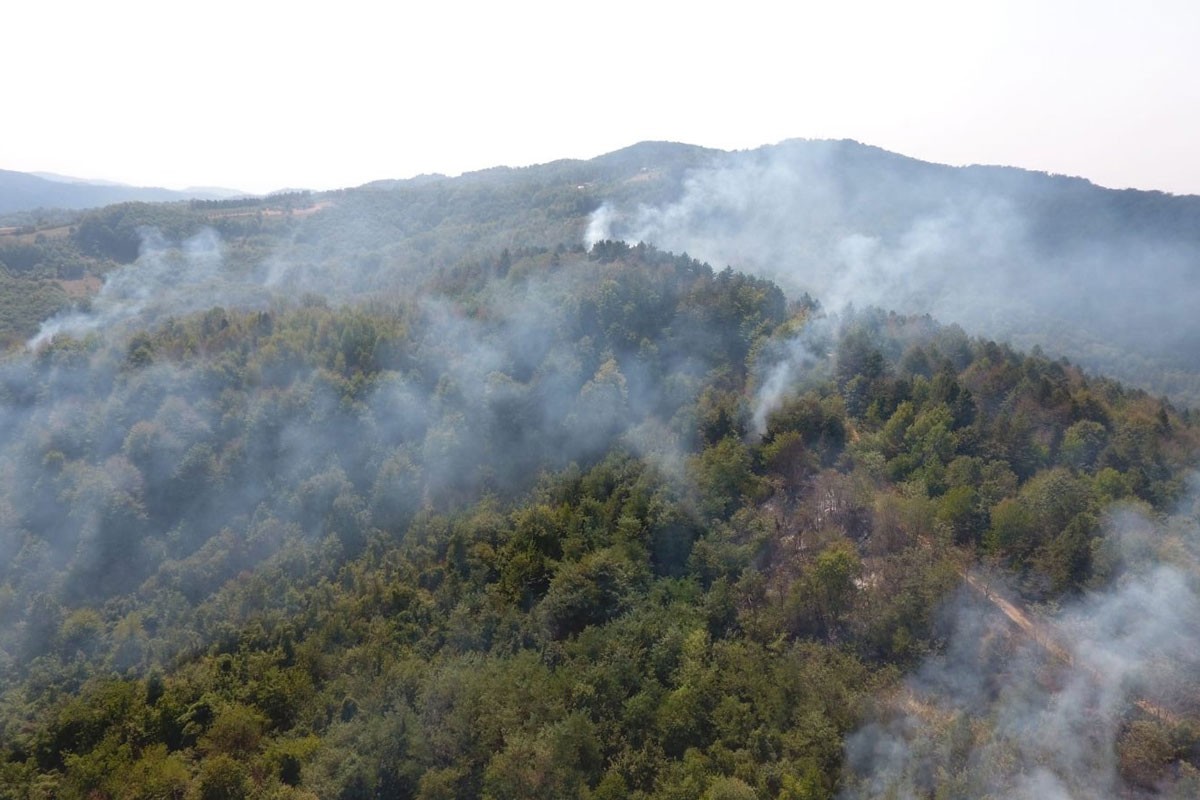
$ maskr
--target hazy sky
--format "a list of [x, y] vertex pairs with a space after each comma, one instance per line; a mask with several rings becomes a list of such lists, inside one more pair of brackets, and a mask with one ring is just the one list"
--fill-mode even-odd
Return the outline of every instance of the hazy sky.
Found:
[[381, 178], [594, 156], [646, 139], [668, 139], [733, 150], [794, 138], [850, 138], [935, 162], [999, 163], [1086, 177], [1103, 185], [1200, 194], [1200, 0], [949, 2], [740, 2], [716, 4], [613, 0], [589, 4], [560, 2], [407, 2], [216, 0], [193, 2], [13, 0], [2, 11], [0, 168], [48, 171], [148, 185], [219, 185], [259, 191], [288, 187], [334, 188]]

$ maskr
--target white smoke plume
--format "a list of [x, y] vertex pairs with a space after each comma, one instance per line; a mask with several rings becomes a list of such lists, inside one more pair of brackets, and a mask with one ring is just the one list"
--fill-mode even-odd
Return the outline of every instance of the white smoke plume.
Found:
[[[586, 239], [589, 245], [604, 238], [643, 241], [718, 265], [729, 264], [764, 274], [792, 293], [810, 292], [834, 312], [850, 304], [935, 314], [946, 321], [964, 322], [964, 299], [952, 281], [963, 282], [969, 272], [975, 279], [996, 280], [1024, 248], [1023, 221], [1005, 198], [980, 193], [965, 203], [931, 191], [914, 206], [900, 189], [921, 193], [921, 187], [896, 187], [880, 181], [876, 196], [865, 199], [837, 159], [836, 143], [816, 142], [737, 155], [716, 166], [691, 172], [678, 201], [661, 206], [640, 205], [631, 210], [604, 204], [590, 218]], [[969, 286], [968, 290], [980, 300], [994, 295], [993, 287]]]
[[613, 208], [609, 203], [604, 203], [592, 213], [589, 219], [584, 238], [585, 246], [589, 249], [597, 243], [606, 239], [613, 238], [612, 233], [615, 220], [615, 213]]
[[[1026, 348], [1035, 346], [1158, 392], [1171, 391], [1170, 369], [1193, 369], [1197, 331], [1192, 310], [1200, 300], [1195, 270], [1200, 261], [1200, 238], [1172, 218], [1140, 219], [1163, 198], [1104, 190], [1077, 179], [995, 168], [956, 168], [926, 164], [851, 142], [793, 141], [755, 151], [725, 154], [709, 165], [689, 171], [675, 200], [652, 205], [609, 201], [594, 212], [587, 227], [586, 243], [607, 239], [641, 242], [771, 278], [793, 297], [807, 291], [834, 314], [850, 304], [921, 314]], [[1162, 371], [1153, 386], [1145, 382], [1147, 363]], [[1176, 202], [1178, 220], [1187, 220], [1191, 206]]]
[[783, 405], [786, 398], [797, 395], [797, 388], [804, 386], [804, 379], [819, 365], [827, 360], [828, 354], [821, 351], [828, 346], [819, 340], [818, 329], [823, 330], [833, 323], [827, 318], [816, 321], [812, 321], [796, 334], [781, 341], [770, 343], [758, 359], [756, 387], [751, 403], [751, 432], [759, 438], [766, 433], [768, 417]]
[[266, 295], [257, 279], [234, 274], [226, 268], [220, 236], [211, 229], [205, 229], [177, 245], [168, 242], [155, 230], [144, 228], [139, 257], [135, 262], [117, 269], [107, 275], [103, 286], [87, 307], [61, 313], [45, 321], [36, 335], [26, 344], [34, 349], [60, 334], [76, 336], [118, 328], [128, 324], [145, 327], [168, 316], [184, 314], [222, 305], [245, 307], [266, 305]]

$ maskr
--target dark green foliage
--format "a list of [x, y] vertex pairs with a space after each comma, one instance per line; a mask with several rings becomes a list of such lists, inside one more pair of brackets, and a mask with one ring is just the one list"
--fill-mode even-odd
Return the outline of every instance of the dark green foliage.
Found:
[[758, 482], [751, 468], [751, 453], [741, 442], [731, 437], [725, 437], [711, 447], [706, 448], [693, 464], [693, 470], [702, 502], [701, 510], [706, 514], [717, 517], [727, 516], [745, 501], [756, 499]]
[[[835, 797], [845, 738], [876, 691], [939, 645], [936, 610], [958, 581], [960, 561], [985, 554], [1017, 570], [1037, 598], [1078, 590], [1113, 566], [1101, 547], [1105, 501], [1123, 495], [1162, 509], [1176, 496], [1195, 435], [1188, 418], [1157, 401], [1059, 363], [967, 338], [958, 330], [870, 311], [855, 316], [801, 383], [784, 387], [760, 437], [750, 432], [751, 405], [779, 344], [812, 322], [807, 306], [792, 320], [776, 286], [647, 248], [604, 243], [589, 254], [518, 249], [438, 279], [443, 289], [419, 302], [335, 306], [318, 299], [256, 311], [210, 308], [113, 341], [61, 339], [0, 373], [0, 395], [9, 413], [28, 415], [2, 450], [0, 591], [0, 797], [25, 797], [36, 783], [57, 796], [160, 797]], [[1124, 743], [1130, 775], [1157, 776], [1163, 743], [1139, 730]]]
[[68, 296], [58, 284], [48, 279], [16, 274], [0, 268], [0, 347], [11, 347], [18, 344], [22, 344], [36, 333], [41, 322], [69, 305]]
[[85, 214], [75, 227], [74, 240], [85, 254], [110, 260], [120, 264], [129, 263], [137, 259], [146, 231], [155, 231], [169, 239], [180, 240], [196, 233], [204, 222], [204, 218], [192, 213], [186, 204], [153, 204], [136, 202], [111, 205]]

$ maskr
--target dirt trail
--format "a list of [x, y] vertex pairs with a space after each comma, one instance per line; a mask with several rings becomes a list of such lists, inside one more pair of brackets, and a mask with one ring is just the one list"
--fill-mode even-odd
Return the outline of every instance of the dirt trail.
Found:
[[960, 573], [966, 583], [1002, 613], [1025, 634], [1055, 658], [1069, 665], [1075, 662], [1068, 649], [1062, 646], [1050, 625], [1035, 620], [1013, 603], [991, 590], [983, 580], [969, 570], [964, 568]]
[[[966, 584], [983, 597], [998, 610], [1026, 636], [1057, 660], [1069, 666], [1076, 666], [1074, 659], [1069, 650], [1060, 643], [1061, 637], [1051, 624], [1034, 619], [1015, 604], [992, 591], [982, 579], [964, 566], [960, 572]], [[1182, 720], [1179, 716], [1165, 708], [1144, 698], [1138, 698], [1133, 701], [1134, 705], [1146, 713], [1168, 724], [1177, 725]], [[1083, 671], [1098, 680], [1100, 676], [1090, 668], [1082, 667]]]

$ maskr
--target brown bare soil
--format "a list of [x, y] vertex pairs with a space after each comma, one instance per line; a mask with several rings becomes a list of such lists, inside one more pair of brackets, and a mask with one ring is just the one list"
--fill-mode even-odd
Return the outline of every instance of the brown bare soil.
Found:
[[97, 276], [87, 273], [82, 278], [71, 280], [60, 280], [56, 281], [72, 299], [80, 299], [94, 295], [98, 293], [103, 284], [102, 280]]
[[40, 236], [47, 239], [57, 239], [69, 236], [71, 226], [65, 225], [56, 227], [40, 229], [30, 232], [27, 227], [10, 227], [0, 228], [0, 237], [5, 237], [25, 243], [32, 243]]
[[266, 217], [276, 217], [289, 215], [295, 217], [307, 217], [333, 205], [332, 200], [323, 200], [307, 207], [295, 209], [273, 208], [252, 208], [210, 212], [207, 215], [209, 219], [239, 217], [259, 215]]

